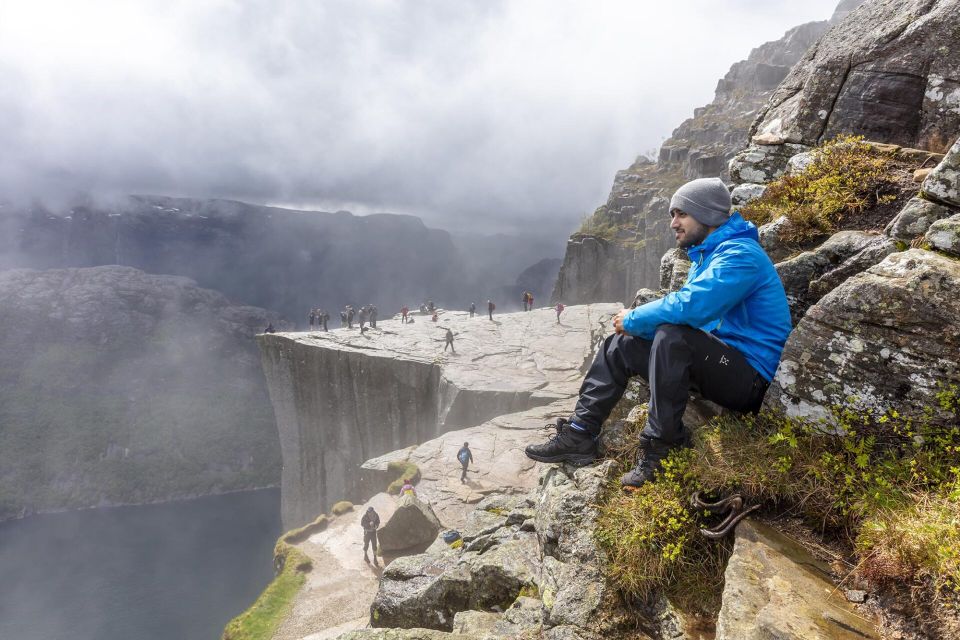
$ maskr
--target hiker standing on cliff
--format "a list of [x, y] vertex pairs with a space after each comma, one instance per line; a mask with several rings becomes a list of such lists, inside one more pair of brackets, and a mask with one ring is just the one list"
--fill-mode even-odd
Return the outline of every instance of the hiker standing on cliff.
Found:
[[372, 546], [373, 558], [373, 565], [378, 567], [377, 552], [378, 545], [377, 540], [377, 530], [380, 524], [380, 517], [371, 505], [366, 511], [361, 520], [361, 525], [363, 529], [364, 549], [364, 561], [370, 563], [367, 553], [368, 545]]
[[349, 329], [352, 329], [352, 326], [355, 314], [354, 309], [349, 304], [346, 308], [347, 316], [347, 325]]
[[445, 334], [445, 340], [444, 353], [449, 346], [455, 355], [456, 352], [454, 346], [454, 335], [451, 329], [448, 327]]
[[471, 302], [469, 309], [469, 317], [471, 318], [475, 317], [476, 307], [475, 303]]
[[325, 332], [329, 331], [328, 326], [328, 322], [330, 317], [329, 313], [325, 311], [321, 311], [321, 316], [323, 329]]
[[376, 328], [376, 325], [378, 313], [377, 307], [371, 304], [369, 307], [369, 314], [370, 324], [372, 328]]
[[557, 320], [557, 324], [560, 324], [560, 317], [565, 308], [563, 304], [560, 302], [558, 302], [555, 308]]
[[459, 450], [457, 454], [457, 458], [462, 467], [461, 483], [466, 483], [466, 476], [469, 464], [473, 462], [472, 452], [469, 448], [468, 443], [464, 442], [463, 446]]
[[409, 312], [409, 308], [405, 305], [404, 305], [401, 310], [402, 319], [402, 323], [406, 325]]
[[693, 262], [686, 283], [679, 290], [633, 309], [620, 311], [613, 319], [614, 333], [606, 338], [583, 382], [574, 414], [556, 421], [556, 433], [545, 443], [526, 447], [526, 456], [538, 461], [589, 464], [597, 457], [597, 441], [603, 424], [623, 394], [630, 377], [640, 375], [649, 382], [650, 398], [648, 420], [640, 436], [641, 457], [634, 469], [621, 477], [624, 488], [635, 488], [653, 480], [670, 451], [690, 444], [690, 433], [681, 421], [691, 389], [696, 389], [701, 396], [733, 411], [754, 412], [759, 409], [792, 327], [785, 291], [775, 268], [758, 241], [757, 228], [736, 212], [730, 215], [731, 201], [728, 189], [719, 178], [702, 178], [687, 183], [674, 193], [669, 210], [678, 248], [685, 249]]
[[489, 320], [493, 320], [492, 314], [496, 306], [492, 301], [488, 299], [487, 303], [488, 313]]
[[312, 308], [311, 310], [308, 317], [309, 329], [311, 331], [313, 330], [315, 322], [315, 312]]

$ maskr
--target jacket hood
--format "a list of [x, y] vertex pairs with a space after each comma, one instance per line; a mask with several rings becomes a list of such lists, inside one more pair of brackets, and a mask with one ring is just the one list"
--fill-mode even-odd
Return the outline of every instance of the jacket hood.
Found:
[[719, 244], [728, 240], [741, 238], [759, 241], [759, 236], [757, 228], [752, 222], [747, 221], [740, 215], [739, 211], [735, 211], [726, 222], [709, 235], [703, 242], [688, 249], [688, 255], [695, 261], [693, 255], [708, 254], [714, 250]]

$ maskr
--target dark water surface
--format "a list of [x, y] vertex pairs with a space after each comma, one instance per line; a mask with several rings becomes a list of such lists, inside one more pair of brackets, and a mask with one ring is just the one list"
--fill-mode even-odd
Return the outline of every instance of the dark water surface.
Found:
[[160, 505], [92, 510], [30, 517], [24, 520], [0, 523], [0, 640], [218, 640], [227, 621], [248, 607], [272, 578], [272, 548], [281, 531], [279, 490], [261, 490]]

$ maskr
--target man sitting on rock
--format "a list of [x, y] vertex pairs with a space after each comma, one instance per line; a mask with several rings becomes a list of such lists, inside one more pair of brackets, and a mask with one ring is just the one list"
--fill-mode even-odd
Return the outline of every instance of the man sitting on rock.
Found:
[[649, 416], [640, 437], [641, 454], [636, 467], [621, 478], [622, 486], [633, 489], [653, 479], [670, 450], [689, 444], [690, 436], [682, 421], [690, 390], [733, 411], [758, 411], [792, 326], [784, 288], [772, 263], [759, 244], [757, 228], [737, 213], [730, 215], [731, 201], [728, 189], [719, 178], [703, 178], [686, 183], [674, 195], [670, 203], [671, 226], [679, 247], [687, 251], [692, 264], [685, 286], [663, 298], [617, 314], [613, 319], [614, 333], [606, 338], [583, 382], [574, 414], [568, 419], [557, 419], [556, 432], [546, 443], [526, 447], [526, 455], [534, 460], [585, 465], [597, 459], [597, 441], [604, 421], [620, 399], [631, 376], [640, 375], [650, 384]]

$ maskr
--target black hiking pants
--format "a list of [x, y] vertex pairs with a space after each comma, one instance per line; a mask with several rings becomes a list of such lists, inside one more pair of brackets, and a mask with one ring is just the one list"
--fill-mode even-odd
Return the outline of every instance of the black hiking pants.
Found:
[[364, 530], [364, 555], [367, 556], [367, 550], [368, 546], [372, 546], [372, 551], [374, 556], [378, 555], [377, 554], [377, 530]]
[[684, 325], [666, 325], [659, 326], [653, 340], [614, 334], [607, 337], [597, 354], [582, 384], [573, 419], [596, 436], [600, 433], [601, 426], [622, 396], [630, 377], [639, 375], [649, 382], [650, 392], [648, 420], [642, 435], [670, 444], [677, 444], [687, 437], [682, 420], [690, 392], [695, 391], [705, 398], [733, 411], [744, 412], [758, 411], [769, 383], [747, 361], [741, 353], [707, 332]]

